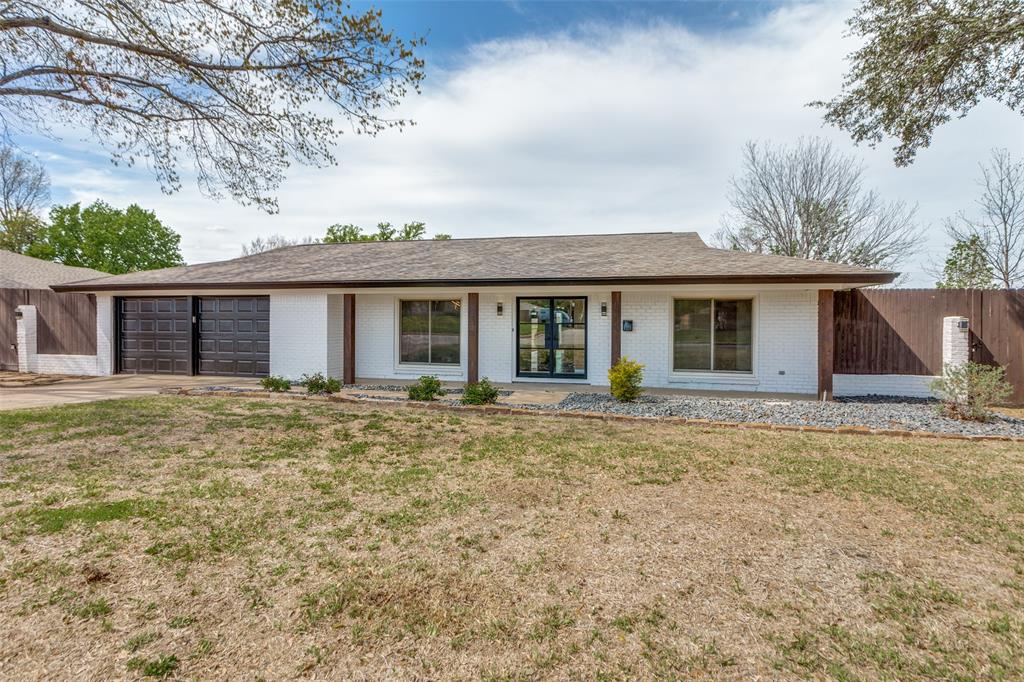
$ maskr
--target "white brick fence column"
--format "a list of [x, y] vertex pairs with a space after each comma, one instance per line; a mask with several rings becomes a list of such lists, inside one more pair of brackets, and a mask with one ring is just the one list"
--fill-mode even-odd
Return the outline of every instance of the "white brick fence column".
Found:
[[958, 316], [943, 317], [942, 336], [942, 351], [943, 367], [956, 367], [967, 363], [970, 359], [969, 318]]
[[35, 305], [21, 305], [16, 307], [16, 337], [19, 372], [31, 372], [35, 370], [35, 358], [37, 346], [37, 313]]

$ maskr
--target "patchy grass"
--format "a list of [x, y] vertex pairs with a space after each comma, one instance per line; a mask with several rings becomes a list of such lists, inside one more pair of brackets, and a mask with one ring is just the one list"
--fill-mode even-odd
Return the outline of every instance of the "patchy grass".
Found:
[[398, 408], [170, 396], [0, 413], [0, 659], [11, 678], [53, 677], [53, 660], [75, 661], [63, 676], [185, 678], [326, 676], [484, 679], [621, 678], [1013, 679], [1024, 670], [1024, 456], [1017, 444], [785, 433], [515, 416], [431, 413]]

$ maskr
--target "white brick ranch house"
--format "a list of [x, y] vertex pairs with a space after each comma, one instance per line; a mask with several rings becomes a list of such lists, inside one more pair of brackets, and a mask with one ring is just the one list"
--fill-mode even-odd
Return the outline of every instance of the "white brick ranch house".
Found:
[[319, 371], [350, 383], [413, 378], [429, 373], [450, 381], [545, 382], [607, 384], [607, 369], [623, 355], [645, 363], [644, 383], [651, 387], [777, 392], [828, 395], [832, 392], [832, 291], [891, 282], [896, 273], [839, 264], [710, 248], [694, 233], [647, 233], [300, 245], [226, 261], [100, 278], [52, 287], [58, 291], [92, 292], [97, 297], [98, 372], [258, 375], [274, 374], [293, 379]]

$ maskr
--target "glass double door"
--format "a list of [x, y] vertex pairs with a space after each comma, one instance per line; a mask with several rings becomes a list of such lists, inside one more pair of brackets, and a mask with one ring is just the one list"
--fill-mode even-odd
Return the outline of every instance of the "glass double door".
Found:
[[586, 312], [587, 302], [585, 297], [567, 298], [517, 298], [517, 376], [561, 378], [586, 378]]

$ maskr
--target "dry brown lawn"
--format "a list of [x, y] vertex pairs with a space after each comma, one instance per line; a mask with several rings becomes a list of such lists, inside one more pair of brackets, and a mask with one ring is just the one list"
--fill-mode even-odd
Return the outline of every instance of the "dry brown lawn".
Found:
[[671, 678], [1010, 679], [1024, 675], [1024, 454], [1021, 444], [789, 433], [452, 413], [262, 400], [160, 397], [0, 414], [0, 679], [102, 679], [146, 676], [191, 679], [578, 679]]

